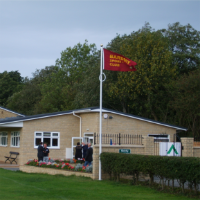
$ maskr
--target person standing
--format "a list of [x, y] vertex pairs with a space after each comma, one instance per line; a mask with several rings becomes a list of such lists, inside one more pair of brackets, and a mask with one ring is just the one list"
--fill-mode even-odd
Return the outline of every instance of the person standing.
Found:
[[48, 162], [49, 160], [49, 154], [50, 152], [48, 148], [47, 147], [47, 143], [44, 143], [44, 152], [43, 150], [44, 155], [43, 160], [44, 162]]
[[82, 142], [83, 156], [84, 160], [85, 159], [88, 147], [88, 145], [83, 142]]
[[42, 147], [43, 142], [40, 142], [38, 148], [38, 152], [37, 157], [38, 155], [38, 162], [41, 161], [43, 161], [44, 154], [43, 150], [44, 151], [43, 145]]
[[90, 166], [93, 159], [92, 160], [93, 150], [91, 147], [91, 145], [92, 144], [88, 143], [88, 148], [85, 159], [85, 163], [84, 166], [90, 165], [88, 166]]
[[82, 159], [82, 145], [81, 147], [80, 142], [77, 142], [76, 150], [75, 157], [76, 161], [78, 158]]

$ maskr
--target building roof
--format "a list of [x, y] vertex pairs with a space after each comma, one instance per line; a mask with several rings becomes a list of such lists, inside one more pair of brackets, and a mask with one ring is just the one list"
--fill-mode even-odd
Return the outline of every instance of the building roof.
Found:
[[[45, 118], [58, 116], [70, 114], [77, 113], [83, 113], [94, 112], [98, 112], [100, 111], [99, 107], [88, 107], [90, 108], [77, 109], [75, 110], [63, 111], [51, 113], [41, 114], [29, 116], [15, 117], [0, 119], [0, 125], [5, 125], [5, 124], [22, 122], [32, 120]], [[151, 119], [145, 118], [138, 116], [121, 112], [109, 109], [104, 108], [103, 107], [102, 112], [111, 113], [123, 116], [130, 118], [148, 122], [153, 124], [162, 125], [162, 126], [174, 128], [178, 130], [187, 131], [187, 128], [182, 127], [170, 124], [157, 121]]]
[[26, 115], [24, 115], [19, 113], [8, 109], [1, 106], [0, 105], [0, 109], [13, 113], [23, 117], [24, 116]]

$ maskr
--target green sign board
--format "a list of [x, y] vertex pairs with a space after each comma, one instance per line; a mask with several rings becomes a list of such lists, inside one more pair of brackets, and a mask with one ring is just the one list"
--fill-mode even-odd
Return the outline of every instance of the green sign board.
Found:
[[119, 149], [119, 153], [125, 153], [130, 154], [131, 150], [129, 149]]

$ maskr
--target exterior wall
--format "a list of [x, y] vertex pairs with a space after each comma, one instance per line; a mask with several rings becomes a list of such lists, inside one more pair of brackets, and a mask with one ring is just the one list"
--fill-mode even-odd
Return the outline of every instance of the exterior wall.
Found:
[[[161, 125], [154, 124], [147, 122], [135, 119], [130, 118], [125, 116], [121, 116], [116, 114], [107, 113], [103, 113], [102, 116], [102, 133], [105, 134], [119, 134], [117, 133], [126, 134], [148, 136], [148, 134], [160, 134], [165, 133], [169, 135], [170, 135], [170, 140], [172, 143], [173, 139], [173, 135], [177, 132], [175, 128], [166, 127]], [[83, 113], [85, 114], [80, 114], [80, 115], [82, 119], [82, 136], [84, 136], [83, 132], [94, 132], [99, 133], [99, 113]], [[104, 119], [104, 114], [109, 114], [107, 115], [113, 117], [112, 119], [106, 118], [108, 119]], [[86, 130], [89, 129], [88, 131]]]
[[182, 153], [182, 157], [193, 157], [193, 148], [194, 138], [188, 138], [184, 137], [186, 138], [181, 138], [182, 146], [183, 148]]
[[193, 156], [195, 157], [199, 157], [200, 159], [200, 147], [194, 147], [193, 150]]
[[88, 132], [92, 132], [94, 133], [99, 131], [99, 113], [83, 113], [85, 114], [80, 114], [80, 116], [82, 120], [82, 138], [84, 135], [84, 133]]
[[24, 124], [22, 132], [21, 142], [19, 143], [24, 144], [20, 146], [21, 152], [20, 166], [21, 165], [22, 165], [28, 161], [30, 159], [37, 159], [37, 148], [34, 148], [34, 133], [35, 131], [50, 132], [60, 132], [60, 149], [49, 149], [50, 151], [50, 155], [48, 155], [52, 158], [66, 158], [66, 148], [71, 148], [72, 144], [71, 145], [72, 137], [79, 137], [79, 119], [76, 117], [72, 115], [62, 115], [64, 116], [59, 116], [40, 119], [33, 120], [29, 121], [25, 121]]
[[[22, 132], [20, 128], [0, 128], [0, 132], [3, 131], [7, 132], [8, 134], [8, 141], [7, 146], [0, 146], [0, 161], [4, 161], [6, 160], [4, 156], [8, 156], [10, 155], [9, 152], [11, 151], [15, 152], [19, 152], [20, 154], [20, 147], [11, 147], [11, 132], [14, 131], [18, 131], [20, 132], [20, 136], [21, 138], [21, 134]], [[18, 155], [17, 159], [17, 163], [19, 163], [19, 158], [20, 160], [21, 155]], [[9, 163], [8, 160], [7, 163]], [[20, 142], [21, 144], [21, 141]]]
[[182, 146], [183, 146], [182, 155], [184, 157], [199, 157], [200, 159], [200, 147], [194, 146], [194, 138], [181, 138]]
[[18, 115], [14, 113], [10, 112], [0, 108], [0, 119], [10, 117], [17, 117]]

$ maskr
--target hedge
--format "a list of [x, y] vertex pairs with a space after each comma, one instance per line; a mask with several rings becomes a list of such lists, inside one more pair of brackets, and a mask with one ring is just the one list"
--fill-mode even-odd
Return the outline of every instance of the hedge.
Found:
[[[175, 179], [177, 179], [182, 187], [182, 190], [184, 190], [184, 182], [188, 181], [191, 189], [193, 185], [197, 192], [197, 186], [200, 182], [200, 158], [190, 157], [179, 157], [157, 156], [152, 156], [142, 155], [128, 154], [110, 153], [104, 152], [100, 155], [102, 166], [102, 170], [110, 175], [110, 177], [114, 176], [115, 179], [119, 180], [121, 174], [132, 175], [134, 180], [138, 181], [139, 173], [148, 174], [150, 177], [150, 184], [152, 184], [154, 176], [159, 176], [162, 181], [162, 187], [164, 187], [164, 180], [172, 180], [172, 184]], [[173, 183], [172, 186], [173, 188]]]

